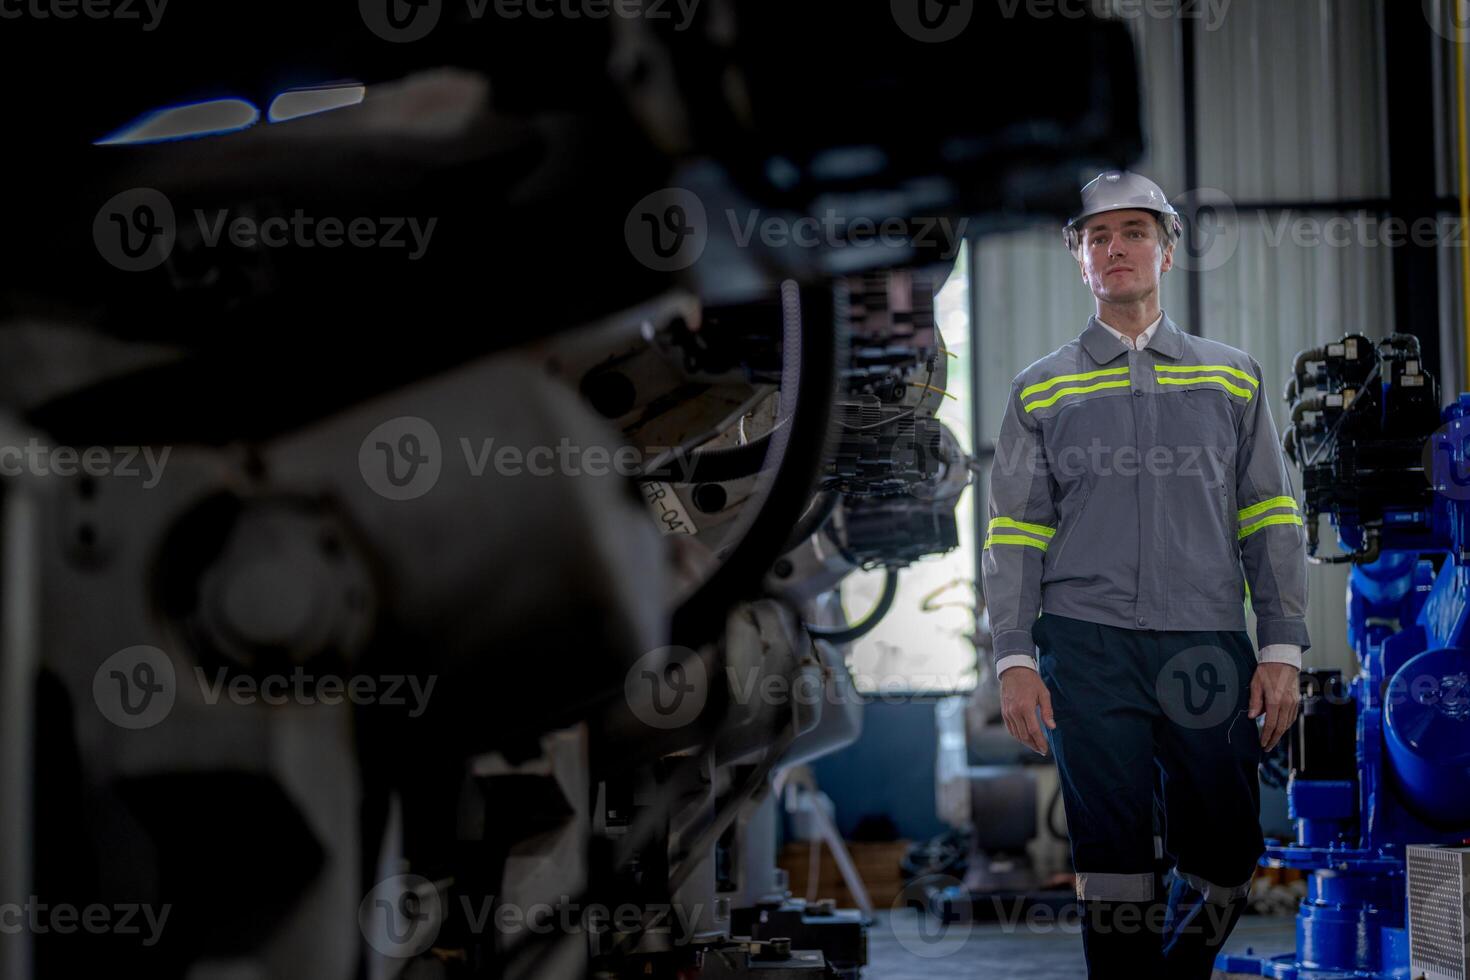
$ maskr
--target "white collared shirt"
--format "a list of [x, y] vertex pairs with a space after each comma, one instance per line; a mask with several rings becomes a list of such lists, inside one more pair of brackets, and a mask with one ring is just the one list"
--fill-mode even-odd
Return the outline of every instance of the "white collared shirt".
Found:
[[1139, 335], [1136, 344], [1131, 337], [1124, 334], [1098, 317], [1098, 322], [1130, 349], [1141, 350], [1145, 348], [1164, 318], [1162, 311], [1156, 320]]

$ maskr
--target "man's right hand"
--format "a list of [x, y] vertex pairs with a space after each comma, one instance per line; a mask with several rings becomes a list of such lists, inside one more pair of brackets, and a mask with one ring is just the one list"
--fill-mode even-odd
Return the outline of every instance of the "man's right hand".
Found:
[[1055, 729], [1050, 695], [1038, 672], [1026, 666], [1015, 666], [1007, 669], [1000, 675], [1002, 714], [1007, 728], [1014, 737], [1042, 755], [1047, 755], [1047, 743], [1037, 717], [1039, 706], [1041, 718], [1049, 729]]

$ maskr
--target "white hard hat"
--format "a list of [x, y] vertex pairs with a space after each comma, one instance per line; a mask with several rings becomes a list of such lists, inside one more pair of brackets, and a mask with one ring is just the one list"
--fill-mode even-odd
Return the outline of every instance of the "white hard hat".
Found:
[[1182, 223], [1177, 212], [1167, 199], [1159, 186], [1147, 178], [1133, 172], [1112, 170], [1101, 173], [1083, 187], [1081, 193], [1082, 211], [1065, 224], [1063, 231], [1064, 241], [1069, 251], [1075, 252], [1080, 244], [1080, 229], [1086, 219], [1100, 213], [1128, 209], [1144, 209], [1156, 213], [1170, 231], [1172, 240], [1177, 240], [1182, 235]]

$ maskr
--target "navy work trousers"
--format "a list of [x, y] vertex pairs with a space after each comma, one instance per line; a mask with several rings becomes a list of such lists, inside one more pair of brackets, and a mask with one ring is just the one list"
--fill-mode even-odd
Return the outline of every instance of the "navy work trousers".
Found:
[[1214, 957], [1240, 917], [1256, 863], [1265, 848], [1259, 821], [1258, 765], [1263, 756], [1256, 722], [1248, 717], [1249, 687], [1256, 665], [1254, 649], [1245, 631], [1151, 631], [1127, 629], [1043, 613], [1033, 627], [1041, 676], [1051, 695], [1056, 729], [1046, 732], [1059, 771], [1077, 881], [1084, 945], [1090, 978], [1210, 978]]

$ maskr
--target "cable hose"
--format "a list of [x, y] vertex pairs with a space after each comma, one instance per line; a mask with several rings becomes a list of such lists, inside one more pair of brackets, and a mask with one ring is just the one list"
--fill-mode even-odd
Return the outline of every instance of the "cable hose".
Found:
[[[839, 282], [825, 294], [827, 302], [814, 290], [803, 291], [790, 279], [780, 285], [783, 326], [780, 416], [791, 420], [773, 431], [761, 473], [766, 490], [756, 506], [746, 506], [737, 520], [746, 527], [724, 562], [680, 604], [672, 616], [671, 643], [695, 649], [721, 635], [734, 604], [759, 593], [761, 583], [808, 506], [820, 474], [834, 398], [839, 350], [839, 332], [846, 328], [848, 314], [845, 284]], [[802, 309], [808, 297], [814, 300], [811, 311]]]
[[882, 593], [875, 608], [860, 622], [840, 627], [822, 626], [807, 624], [807, 629], [814, 638], [837, 644], [850, 643], [864, 636], [877, 626], [890, 610], [896, 596], [899, 573], [897, 568], [885, 568], [885, 579]]
[[674, 462], [657, 472], [640, 476], [641, 482], [670, 481], [687, 484], [732, 481], [755, 475], [763, 469], [771, 444], [772, 432], [746, 443], [729, 447], [698, 450], [688, 453], [682, 470], [677, 469]]
[[788, 537], [783, 549], [783, 554], [792, 550], [822, 529], [830, 518], [840, 501], [840, 494], [835, 491], [825, 491], [818, 494], [811, 505]]

